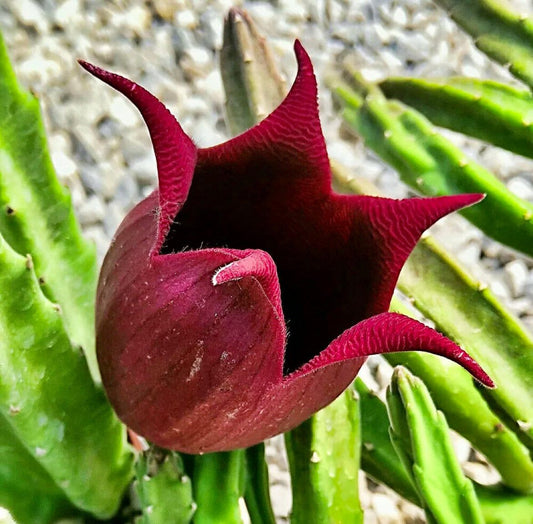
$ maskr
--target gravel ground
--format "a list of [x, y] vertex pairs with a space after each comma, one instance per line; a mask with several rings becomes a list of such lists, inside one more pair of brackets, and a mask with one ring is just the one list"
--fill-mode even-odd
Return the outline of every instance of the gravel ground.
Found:
[[[171, 109], [182, 125], [200, 146], [214, 145], [228, 138], [223, 115], [224, 96], [218, 68], [218, 50], [221, 46], [223, 17], [234, 2], [191, 0], [63, 0], [4, 0], [0, 6], [0, 25], [20, 80], [41, 98], [53, 161], [61, 181], [70, 188], [76, 211], [86, 235], [94, 241], [101, 259], [115, 230], [126, 212], [153, 189], [156, 182], [155, 162], [145, 128], [134, 108], [121, 96], [81, 71], [74, 59], [82, 58], [123, 74], [147, 87]], [[334, 111], [324, 79], [341, 60], [350, 59], [370, 81], [393, 73], [423, 76], [464, 75], [512, 81], [506, 70], [489, 62], [440, 10], [428, 0], [282, 0], [235, 3], [247, 8], [272, 45], [287, 80], [294, 79], [295, 63], [292, 48], [294, 38], [300, 38], [313, 59], [320, 85], [321, 115], [330, 155], [379, 185], [386, 194], [395, 198], [408, 195], [396, 174], [364, 149], [361, 143], [346, 136]], [[441, 221], [432, 231], [533, 330], [533, 262], [489, 240], [457, 215]], [[503, 179], [512, 191], [533, 202], [533, 175], [532, 162], [449, 132], [448, 136]], [[361, 484], [366, 523], [424, 522], [421, 511], [361, 476]], [[280, 439], [274, 439], [269, 448], [274, 502], [281, 523], [290, 510], [289, 482]], [[476, 460], [467, 444], [457, 437], [457, 451], [469, 472], [488, 480], [495, 474]], [[391, 371], [380, 359], [372, 359], [363, 372], [383, 390]], [[531, 12], [531, 2], [515, 0], [511, 3], [518, 11]]]

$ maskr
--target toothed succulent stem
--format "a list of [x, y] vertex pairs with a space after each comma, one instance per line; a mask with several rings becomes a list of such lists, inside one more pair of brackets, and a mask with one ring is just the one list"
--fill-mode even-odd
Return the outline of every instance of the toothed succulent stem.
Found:
[[533, 60], [532, 56], [533, 44], [533, 21], [526, 15], [509, 10], [504, 2], [493, 0], [470, 0], [466, 2], [459, 0], [435, 0], [436, 4], [443, 8], [455, 22], [463, 28], [474, 40], [475, 45], [483, 52], [501, 64], [507, 67], [512, 74], [529, 86], [533, 87]]
[[285, 95], [286, 89], [281, 76], [278, 71], [265, 40], [259, 33], [253, 21], [246, 11], [238, 8], [232, 8], [225, 21], [223, 43], [220, 57], [222, 77], [226, 93], [226, 113], [229, 126], [232, 133], [237, 134], [253, 126], [258, 121], [267, 116], [274, 107], [281, 102]]
[[44, 127], [41, 119], [38, 99], [19, 85], [10, 64], [5, 45], [0, 34], [0, 173], [0, 230], [8, 243], [21, 255], [30, 254], [35, 271], [45, 296], [61, 306], [65, 327], [72, 342], [83, 349], [94, 377], [99, 378], [94, 349], [94, 302], [97, 272], [95, 250], [81, 235], [73, 210], [68, 192], [57, 180], [47, 147]]
[[420, 495], [429, 521], [445, 524], [468, 522], [474, 524], [484, 522], [480, 506], [471, 481], [464, 476], [455, 456], [446, 420], [443, 414], [436, 409], [428, 392], [422, 381], [409, 373], [405, 368], [397, 367], [387, 393], [387, 405], [391, 426], [391, 436], [392, 442]]
[[74, 216], [69, 195], [56, 178], [48, 151], [37, 99], [19, 85], [9, 62], [4, 44], [0, 36], [0, 204], [4, 211], [0, 215], [0, 320], [2, 335], [0, 343], [0, 471], [0, 504], [8, 507], [16, 519], [22, 522], [49, 522], [51, 518], [84, 511], [100, 518], [111, 517], [116, 511], [132, 472], [132, 455], [126, 443], [124, 429], [119, 423], [100, 388], [94, 382], [87, 364], [98, 379], [94, 350], [94, 297], [96, 274], [95, 250], [82, 237]]
[[222, 524], [241, 524], [241, 512], [239, 502], [244, 490], [245, 474], [245, 460], [244, 449], [235, 451], [214, 453], [194, 456], [193, 492], [197, 507], [194, 517], [195, 524], [211, 524], [215, 522]]
[[[124, 432], [106, 400], [103, 391], [94, 384], [85, 360], [78, 348], [72, 345], [63, 324], [63, 315], [57, 307], [44, 296], [33, 267], [0, 236], [0, 329], [2, 333], [0, 344], [0, 415], [7, 432], [7, 441], [17, 441], [15, 449], [26, 450], [20, 461], [33, 464], [29, 471], [22, 470], [15, 461], [14, 470], [1, 470], [12, 479], [0, 489], [0, 505], [12, 489], [17, 489], [17, 483], [30, 484], [34, 470], [37, 478], [50, 477], [53, 487], [41, 486], [45, 495], [48, 490], [61, 493], [76, 506], [101, 518], [112, 516], [117, 509], [123, 492], [130, 479], [132, 458], [126, 445]], [[15, 515], [24, 515], [26, 500], [22, 499], [21, 508], [11, 506]], [[3, 466], [11, 461], [2, 459]], [[1, 453], [7, 453], [3, 444]]]
[[456, 77], [438, 80], [397, 77], [388, 79], [379, 84], [386, 97], [399, 100], [419, 111], [435, 125], [448, 128], [461, 133], [472, 136], [529, 158], [533, 158], [533, 97], [529, 90], [510, 86], [495, 81]]
[[360, 425], [359, 402], [357, 391], [351, 386], [334, 402], [285, 436], [293, 489], [293, 506], [291, 514], [291, 523], [304, 524], [311, 522], [344, 522], [363, 523], [363, 515], [358, 497], [358, 475], [360, 456]]
[[135, 468], [136, 476], [134, 487], [140, 502], [142, 514], [136, 521], [140, 524], [189, 524], [192, 520], [196, 507], [195, 503], [192, 498], [192, 490], [191, 481], [185, 472], [182, 460], [178, 453], [155, 447], [151, 447], [140, 455]]

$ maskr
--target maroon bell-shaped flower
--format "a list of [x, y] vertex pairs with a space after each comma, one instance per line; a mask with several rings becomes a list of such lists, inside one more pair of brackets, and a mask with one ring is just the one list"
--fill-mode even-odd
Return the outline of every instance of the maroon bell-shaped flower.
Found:
[[408, 317], [387, 312], [400, 269], [423, 231], [444, 215], [482, 199], [480, 194], [398, 200], [365, 196], [342, 196], [332, 192], [329, 162], [319, 120], [316, 83], [310, 59], [298, 41], [295, 46], [299, 69], [293, 87], [281, 105], [260, 124], [222, 145], [199, 150], [165, 107], [142, 87], [122, 77], [81, 62], [87, 70], [127, 96], [139, 109], [150, 131], [158, 167], [159, 187], [128, 214], [119, 228], [103, 264], [97, 294], [97, 354], [105, 390], [120, 419], [134, 431], [161, 446], [189, 453], [220, 451], [249, 446], [294, 427], [337, 397], [352, 381], [368, 355], [396, 351], [422, 350], [442, 355], [459, 362], [484, 384], [492, 386], [491, 380], [469, 356], [446, 337]]

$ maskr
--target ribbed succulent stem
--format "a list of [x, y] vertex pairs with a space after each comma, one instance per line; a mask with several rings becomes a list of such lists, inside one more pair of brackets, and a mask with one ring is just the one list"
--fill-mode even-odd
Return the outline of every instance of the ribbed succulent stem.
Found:
[[487, 55], [506, 67], [517, 78], [521, 80], [528, 86], [533, 86], [533, 20], [526, 15], [509, 10], [505, 2], [494, 0], [470, 0], [466, 2], [459, 0], [435, 0], [436, 4], [443, 8], [455, 22], [463, 28], [474, 40], [476, 46]]
[[215, 453], [196, 456], [194, 462], [193, 485], [194, 499], [198, 507], [194, 516], [194, 524], [211, 524], [215, 522], [222, 524], [238, 524], [242, 523], [239, 499], [243, 496], [245, 475], [245, 459], [244, 450], [235, 450], [237, 451]]
[[[131, 477], [132, 457], [126, 445], [124, 432], [106, 400], [103, 391], [94, 384], [85, 359], [78, 348], [72, 346], [63, 324], [61, 309], [44, 296], [29, 258], [18, 255], [0, 235], [0, 330], [2, 334], [0, 342], [0, 417], [6, 432], [0, 434], [1, 475], [5, 475], [12, 479], [13, 484], [2, 485], [0, 492], [0, 504], [4, 503], [4, 495], [19, 484], [31, 485], [35, 478], [52, 478], [53, 484], [49, 487], [40, 486], [35, 496], [43, 489], [46, 496], [49, 490], [55, 499], [59, 490], [74, 505], [101, 518], [112, 516], [117, 509], [124, 490]], [[30, 470], [21, 469], [12, 455], [4, 460], [3, 455], [26, 449], [20, 459], [22, 463], [33, 462]], [[22, 512], [25, 504], [32, 505], [26, 498], [19, 502]], [[15, 441], [15, 445], [10, 449], [3, 444]], [[13, 470], [6, 469], [7, 464], [12, 464]], [[18, 507], [10, 507], [16, 515]]]
[[0, 505], [5, 505], [20, 522], [48, 522], [77, 508], [100, 518], [111, 517], [117, 510], [124, 491], [132, 476], [132, 456], [125, 439], [125, 432], [108, 403], [102, 390], [94, 382], [87, 363], [97, 378], [94, 354], [94, 297], [96, 274], [95, 250], [81, 236], [66, 189], [57, 180], [46, 145], [45, 132], [40, 115], [38, 100], [19, 85], [9, 62], [4, 44], [0, 37], [0, 241], [0, 434]]
[[265, 445], [262, 443], [245, 449], [246, 469], [246, 483], [244, 497], [250, 518], [253, 524], [275, 524], [275, 519], [271, 503], [269, 485], [268, 467], [265, 458]]
[[518, 154], [533, 158], [533, 97], [528, 89], [521, 89], [490, 80], [456, 77], [438, 80], [396, 77], [387, 79], [379, 84], [384, 94], [389, 98], [397, 99], [419, 111], [434, 124], [480, 139]]
[[9, 61], [4, 43], [0, 35], [0, 232], [15, 251], [24, 256], [30, 253], [35, 271], [45, 296], [61, 306], [66, 330], [73, 344], [83, 348], [94, 377], [99, 378], [94, 349], [94, 302], [97, 272], [95, 250], [82, 236], [75, 218], [68, 192], [57, 180], [46, 144], [45, 130], [40, 115], [38, 99], [19, 85]]
[[484, 520], [474, 487], [470, 480], [464, 476], [458, 463], [451, 443], [448, 427], [444, 415], [436, 409], [428, 392], [422, 381], [409, 373], [405, 368], [397, 367], [387, 393], [387, 408], [391, 424], [391, 440], [396, 451], [407, 470], [421, 498], [429, 522], [444, 524], [462, 523], [483, 524]]
[[152, 447], [140, 455], [136, 465], [136, 479], [134, 485], [141, 506], [142, 516], [136, 521], [140, 524], [189, 524], [192, 520], [196, 507], [192, 497], [192, 487], [190, 478], [186, 475], [181, 457], [177, 453], [160, 449], [161, 448]]
[[285, 434], [293, 491], [293, 506], [290, 520], [295, 524], [306, 524], [310, 522], [340, 522], [363, 523], [363, 515], [358, 497], [358, 476], [360, 453], [360, 423], [359, 404], [357, 392], [351, 386], [335, 401], [295, 429]]
[[361, 465], [363, 470], [376, 481], [386, 484], [406, 499], [418, 505], [421, 504], [419, 496], [413, 483], [404, 466], [400, 460], [391, 442], [389, 432], [389, 421], [385, 405], [368, 387], [361, 378], [357, 377], [353, 385], [359, 394], [360, 402], [361, 418], [364, 423], [361, 428], [361, 439], [362, 443], [361, 454]]

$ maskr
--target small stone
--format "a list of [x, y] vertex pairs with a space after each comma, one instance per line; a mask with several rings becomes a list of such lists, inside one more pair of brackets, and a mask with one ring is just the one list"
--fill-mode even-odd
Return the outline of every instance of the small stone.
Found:
[[272, 501], [273, 510], [276, 516], [281, 517], [287, 517], [290, 512], [292, 504], [292, 498], [290, 490], [285, 486], [277, 484], [274, 484], [270, 486], [271, 499]]
[[509, 287], [505, 281], [505, 275], [500, 271], [495, 271], [489, 285], [491, 291], [498, 297], [504, 299], [509, 299], [511, 296], [511, 292]]
[[185, 29], [191, 30], [196, 28], [198, 24], [198, 20], [196, 14], [193, 10], [187, 9], [182, 9], [176, 13], [175, 17], [175, 21], [178, 26]]
[[57, 26], [63, 28], [69, 26], [75, 18], [79, 16], [81, 9], [80, 0], [66, 0], [56, 8], [54, 12], [54, 21]]
[[128, 211], [136, 202], [138, 198], [138, 190], [135, 178], [131, 176], [126, 175], [121, 177], [121, 179], [113, 196], [114, 200], [123, 210]]
[[180, 62], [181, 66], [190, 74], [194, 76], [200, 76], [206, 73], [214, 67], [214, 58], [213, 54], [204, 48], [198, 46], [194, 46], [186, 49]]
[[455, 432], [451, 432], [451, 439], [452, 445], [458, 460], [460, 464], [461, 464], [467, 461], [470, 455], [472, 449], [468, 441]]
[[399, 510], [393, 500], [386, 495], [379, 493], [375, 493], [372, 498], [372, 505], [375, 511], [378, 516], [380, 523], [391, 523], [399, 522], [401, 517]]
[[114, 97], [109, 107], [110, 115], [124, 127], [128, 128], [137, 127], [140, 123], [140, 118], [133, 105], [121, 95]]
[[507, 184], [508, 189], [513, 193], [519, 197], [523, 199], [528, 201], [533, 202], [533, 185], [527, 180], [521, 177], [512, 177]]
[[103, 259], [109, 247], [111, 235], [107, 236], [102, 229], [101, 225], [95, 225], [93, 226], [85, 227], [83, 232], [85, 238], [94, 243], [96, 247], [97, 258], [100, 263]]
[[31, 0], [19, 0], [21, 1], [11, 3], [11, 8], [15, 15], [22, 25], [32, 27], [42, 34], [48, 32], [49, 25], [47, 16], [42, 7], [37, 3]]
[[155, 186], [157, 183], [157, 168], [154, 156], [152, 155], [146, 155], [137, 159], [130, 163], [127, 176], [133, 176], [142, 187], [146, 185]]
[[103, 186], [103, 182], [99, 170], [94, 166], [85, 166], [80, 169], [80, 177], [82, 181], [84, 187], [88, 193], [95, 193], [97, 194], [101, 192]]
[[110, 239], [115, 233], [120, 223], [124, 217], [124, 211], [121, 206], [114, 202], [110, 202], [106, 207], [105, 216], [103, 222], [104, 231]]
[[144, 35], [150, 27], [151, 23], [151, 14], [149, 9], [143, 5], [134, 5], [119, 14], [115, 15], [115, 23], [129, 30], [134, 34], [139, 37]]
[[518, 297], [523, 295], [526, 283], [528, 279], [529, 273], [528, 269], [525, 263], [522, 259], [517, 259], [507, 263], [504, 267], [504, 272], [506, 281], [513, 297]]
[[172, 21], [177, 11], [181, 6], [179, 5], [183, 3], [178, 0], [152, 0], [153, 6], [158, 16], [167, 21]]
[[57, 151], [51, 154], [53, 164], [55, 168], [57, 174], [61, 181], [65, 181], [76, 174], [77, 170], [77, 166], [70, 156], [60, 151]]
[[221, 23], [219, 14], [215, 11], [209, 10], [200, 14], [200, 23], [202, 39], [203, 43], [209, 48], [213, 50], [219, 49], [222, 45], [222, 36], [223, 24]]
[[91, 225], [100, 222], [104, 219], [105, 213], [105, 208], [100, 198], [95, 195], [90, 195], [87, 199], [80, 207], [77, 213], [79, 219], [82, 226]]

